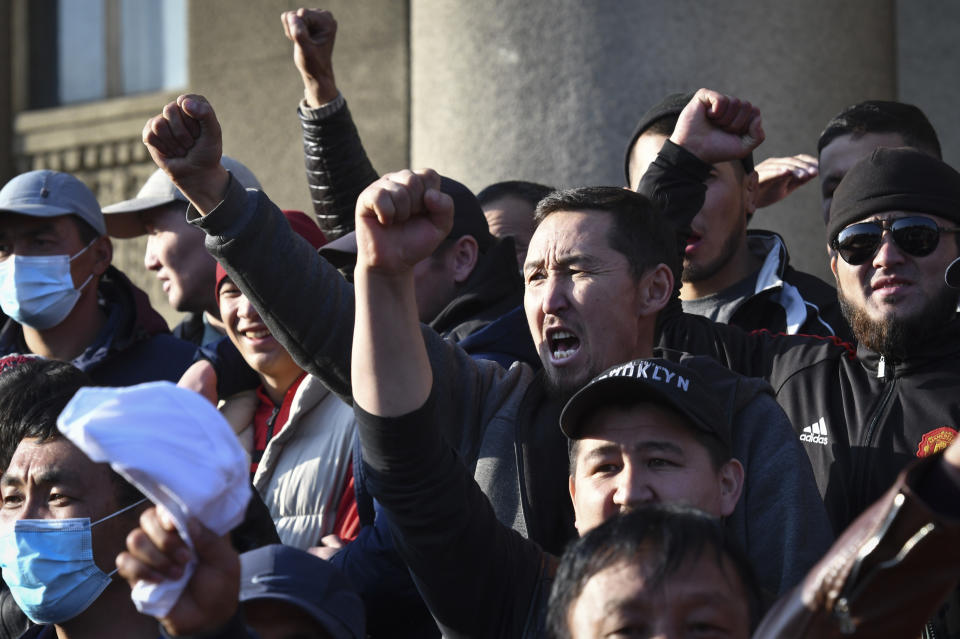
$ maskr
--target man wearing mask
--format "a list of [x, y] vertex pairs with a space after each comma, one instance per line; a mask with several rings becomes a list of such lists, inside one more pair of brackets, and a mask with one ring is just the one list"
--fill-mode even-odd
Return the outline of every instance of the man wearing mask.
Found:
[[[130, 587], [115, 575], [114, 562], [128, 533], [137, 526], [139, 513], [149, 504], [137, 490], [105, 464], [93, 462], [57, 430], [56, 418], [77, 390], [92, 383], [88, 376], [69, 364], [35, 358], [4, 373], [0, 379], [0, 464], [4, 469], [0, 484], [3, 506], [0, 510], [0, 562], [3, 578], [19, 608], [36, 624], [20, 636], [63, 639], [92, 636], [108, 628], [117, 636], [152, 639], [158, 636], [156, 620], [138, 613], [130, 599]], [[15, 623], [13, 616], [5, 612], [4, 625]]]
[[72, 363], [89, 374], [97, 384], [122, 386], [157, 380], [176, 381], [192, 360], [195, 347], [170, 335], [165, 321], [149, 304], [148, 297], [111, 264], [112, 248], [100, 207], [92, 192], [73, 175], [47, 170], [26, 172], [7, 183], [0, 192], [0, 306], [10, 318], [0, 331], [0, 354], [31, 353]]

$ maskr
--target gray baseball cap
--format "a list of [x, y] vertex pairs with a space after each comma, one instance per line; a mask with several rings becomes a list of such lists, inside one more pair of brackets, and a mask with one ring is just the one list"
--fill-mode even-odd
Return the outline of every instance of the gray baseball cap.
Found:
[[86, 222], [101, 235], [106, 235], [106, 224], [100, 206], [91, 190], [77, 178], [70, 174], [49, 170], [36, 170], [19, 175], [8, 182], [0, 191], [0, 211], [9, 212], [36, 217], [54, 217], [64, 215], [75, 215]]
[[[145, 234], [147, 231], [139, 215], [140, 212], [177, 202], [182, 203], [185, 211], [188, 200], [174, 184], [162, 169], [157, 169], [148, 179], [134, 198], [105, 207], [101, 210], [105, 216], [107, 232], [110, 236], [120, 238], [130, 238]], [[254, 174], [243, 163], [223, 155], [220, 163], [246, 188], [262, 188]]]

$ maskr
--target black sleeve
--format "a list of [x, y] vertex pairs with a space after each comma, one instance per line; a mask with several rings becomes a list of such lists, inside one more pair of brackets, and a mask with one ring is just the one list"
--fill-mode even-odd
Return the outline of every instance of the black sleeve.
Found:
[[[796, 369], [796, 365], [787, 360], [781, 361], [781, 356], [798, 346], [802, 348], [812, 343], [810, 337], [773, 335], [764, 331], [748, 333], [736, 327], [717, 323], [702, 317], [683, 313], [679, 298], [680, 280], [677, 276], [675, 296], [658, 315], [657, 334], [657, 347], [711, 357], [742, 375], [766, 378], [776, 389], [778, 379]], [[676, 230], [678, 251], [681, 257], [690, 231], [690, 224], [703, 205], [706, 189], [704, 182], [709, 175], [711, 167], [684, 148], [667, 140], [641, 180], [637, 191], [655, 201]]]
[[369, 490], [383, 506], [398, 551], [407, 564], [424, 600], [446, 636], [520, 636], [544, 614], [542, 603], [555, 562], [535, 544], [499, 523], [489, 502], [454, 451], [440, 438], [435, 407], [434, 395], [416, 412], [397, 418], [378, 418], [355, 406]]
[[298, 110], [303, 132], [304, 157], [307, 177], [314, 209], [321, 229], [330, 241], [354, 230], [354, 211], [356, 200], [364, 188], [377, 179], [378, 175], [367, 156], [347, 105], [343, 101], [341, 106], [328, 115], [313, 117], [316, 110]]

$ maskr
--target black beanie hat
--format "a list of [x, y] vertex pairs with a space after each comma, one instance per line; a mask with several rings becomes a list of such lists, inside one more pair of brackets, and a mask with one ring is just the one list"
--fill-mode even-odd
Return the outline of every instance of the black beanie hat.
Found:
[[878, 148], [869, 156], [861, 160], [848, 171], [834, 193], [827, 229], [827, 242], [832, 242], [843, 228], [872, 214], [890, 211], [931, 214], [960, 223], [960, 174], [947, 164], [923, 152], [910, 148]]
[[[632, 134], [626, 147], [624, 163], [625, 176], [629, 186], [629, 165], [631, 152], [638, 138], [657, 121], [664, 118], [678, 116], [689, 102], [693, 99], [695, 92], [673, 93], [668, 95], [642, 115]], [[754, 169], [752, 152], [740, 160], [747, 174], [751, 173]]]

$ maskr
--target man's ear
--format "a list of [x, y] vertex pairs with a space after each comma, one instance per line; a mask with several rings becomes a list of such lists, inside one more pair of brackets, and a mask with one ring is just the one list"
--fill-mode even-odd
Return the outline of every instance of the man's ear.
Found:
[[740, 496], [742, 492], [744, 477], [744, 470], [742, 464], [737, 460], [732, 458], [721, 466], [718, 473], [718, 477], [720, 484], [720, 504], [721, 516], [725, 517], [731, 514], [735, 508]]
[[743, 205], [748, 221], [755, 212], [757, 208], [757, 198], [759, 191], [759, 177], [757, 171], [753, 170], [748, 174], [744, 176], [742, 184], [742, 193]]
[[674, 293], [674, 275], [666, 264], [661, 263], [645, 272], [638, 284], [640, 288], [638, 315], [652, 315], [657, 313], [667, 305]]
[[93, 253], [95, 258], [93, 268], [93, 273], [98, 276], [103, 275], [112, 262], [113, 249], [110, 237], [105, 235], [95, 239], [89, 250]]
[[479, 256], [479, 248], [476, 240], [473, 236], [465, 235], [457, 239], [449, 250], [449, 255], [453, 265], [454, 280], [457, 284], [461, 284], [467, 280], [477, 263]]
[[837, 275], [837, 267], [838, 253], [833, 247], [828, 244], [827, 248], [827, 252], [829, 257], [830, 267], [835, 279], [835, 282], [839, 283]]
[[576, 490], [576, 485], [574, 476], [572, 473], [568, 478], [568, 488], [572, 505], [574, 509], [575, 519], [574, 523], [578, 533], [582, 535], [583, 533], [580, 529], [577, 516], [577, 509], [576, 507], [577, 503], [575, 498]]

